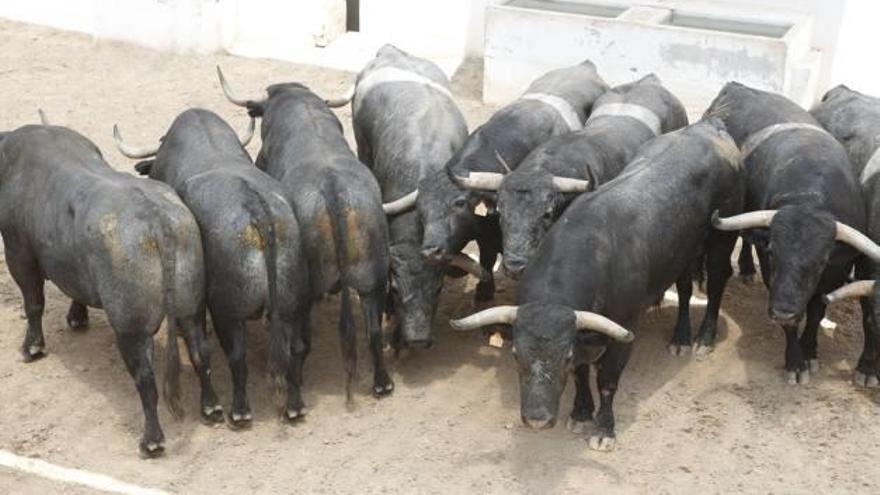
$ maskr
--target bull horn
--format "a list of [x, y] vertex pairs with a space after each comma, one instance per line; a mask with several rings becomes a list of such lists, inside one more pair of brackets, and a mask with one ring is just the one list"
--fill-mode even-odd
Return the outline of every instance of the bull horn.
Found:
[[38, 109], [38, 112], [42, 125], [47, 126], [51, 125], [48, 118], [45, 113], [42, 109]]
[[495, 150], [495, 154], [496, 158], [498, 161], [500, 163], [507, 173], [511, 172], [511, 168], [498, 150]]
[[626, 343], [631, 343], [634, 339], [634, 335], [630, 331], [611, 320], [599, 314], [587, 311], [574, 311], [576, 320], [576, 328], [579, 330], [589, 330], [604, 334], [614, 339]]
[[452, 328], [458, 331], [470, 330], [493, 324], [503, 324], [510, 325], [515, 322], [518, 310], [518, 306], [496, 306], [498, 307], [489, 308], [464, 318], [450, 320], [450, 324]]
[[825, 304], [830, 304], [842, 300], [870, 296], [873, 292], [875, 281], [871, 280], [862, 280], [847, 284], [828, 294], [823, 297]]
[[255, 117], [251, 117], [247, 128], [244, 134], [239, 136], [239, 140], [242, 146], [246, 148], [254, 136], [255, 132]]
[[154, 147], [136, 147], [128, 145], [124, 142], [118, 128], [118, 125], [114, 124], [113, 131], [114, 140], [120, 152], [128, 158], [139, 159], [151, 157], [156, 155], [158, 151], [158, 146]]
[[869, 238], [857, 230], [843, 223], [836, 222], [836, 240], [846, 243], [866, 255], [874, 262], [880, 262], [880, 247]]
[[466, 254], [462, 253], [458, 253], [450, 260], [450, 265], [460, 269], [477, 277], [482, 281], [485, 282], [489, 281], [490, 275], [488, 271], [484, 268], [475, 260]]
[[769, 226], [777, 210], [759, 210], [745, 213], [725, 218], [720, 218], [717, 209], [712, 216], [712, 224], [716, 229], [726, 231], [736, 231], [754, 228], [763, 228]]
[[460, 186], [467, 189], [476, 190], [495, 191], [499, 190], [505, 175], [501, 173], [491, 172], [470, 172], [465, 178], [454, 173], [450, 174], [454, 177], [455, 182]]
[[216, 68], [222, 90], [226, 98], [232, 103], [238, 106], [247, 107], [247, 101], [256, 101], [259, 99], [249, 99], [237, 97], [233, 92], [228, 83], [219, 65]]
[[554, 176], [552, 179], [552, 183], [557, 190], [562, 193], [582, 193], [587, 191], [589, 186], [590, 180], [585, 180]]
[[352, 84], [343, 96], [339, 98], [333, 99], [328, 99], [324, 102], [331, 108], [337, 108], [342, 107], [348, 104], [354, 97], [356, 89], [356, 85]]
[[382, 206], [384, 213], [391, 216], [403, 213], [408, 211], [415, 207], [418, 194], [418, 189], [400, 198], [389, 203], [384, 203]]

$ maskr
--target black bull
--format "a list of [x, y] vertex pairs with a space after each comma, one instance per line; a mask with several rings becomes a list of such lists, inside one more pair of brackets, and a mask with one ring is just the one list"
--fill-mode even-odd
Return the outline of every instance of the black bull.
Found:
[[568, 372], [574, 370], [576, 393], [569, 426], [578, 430], [595, 416], [590, 386], [590, 363], [597, 362], [600, 405], [595, 417], [598, 431], [590, 440], [591, 447], [605, 451], [613, 446], [615, 436], [612, 404], [621, 374], [629, 358], [632, 334], [615, 323], [632, 326], [647, 306], [657, 303], [671, 283], [679, 282], [679, 320], [688, 322], [692, 264], [703, 259], [707, 276], [708, 305], [698, 340], [713, 340], [724, 286], [731, 274], [730, 257], [737, 235], [713, 230], [710, 221], [711, 213], [734, 214], [741, 212], [745, 184], [736, 147], [719, 120], [711, 119], [657, 138], [645, 145], [620, 176], [574, 201], [548, 233], [520, 280], [517, 306], [493, 308], [451, 323], [462, 330], [489, 324], [512, 323], [514, 352], [519, 371], [522, 419], [535, 429], [554, 425]]
[[[245, 321], [267, 315], [270, 338], [268, 369], [275, 385], [277, 397], [286, 397], [285, 416], [289, 421], [302, 418], [303, 406], [300, 391], [302, 364], [309, 350], [302, 334], [312, 305], [307, 266], [302, 252], [299, 228], [293, 211], [284, 198], [281, 184], [257, 169], [243, 147], [253, 134], [253, 121], [243, 144], [225, 121], [208, 110], [192, 109], [180, 114], [171, 125], [158, 148], [134, 149], [122, 142], [119, 133], [115, 132], [117, 143], [124, 155], [134, 158], [156, 157], [136, 165], [139, 172], [173, 187], [194, 215], [201, 230], [205, 261], [207, 304], [216, 333], [229, 362], [234, 390], [229, 420], [235, 428], [250, 424], [252, 416], [246, 392], [247, 375]], [[203, 415], [210, 419], [213, 413], [210, 404], [203, 404]]]
[[88, 320], [87, 307], [104, 308], [126, 367], [135, 382], [146, 418], [140, 449], [144, 456], [156, 456], [164, 451], [164, 438], [157, 415], [157, 392], [152, 366], [153, 336], [164, 317], [168, 322], [166, 357], [165, 394], [173, 413], [180, 414], [178, 377], [180, 368], [176, 337], [178, 327], [182, 328], [196, 370], [202, 383], [202, 406], [220, 407], [210, 383], [210, 366], [205, 350], [205, 327], [203, 256], [197, 222], [169, 186], [156, 182], [143, 180], [111, 169], [93, 143], [73, 130], [52, 126], [26, 126], [5, 134], [0, 144], [0, 224], [8, 269], [21, 291], [28, 323], [22, 350], [26, 362], [42, 357], [45, 344], [42, 328], [44, 305], [44, 280], [50, 280], [72, 301], [67, 318], [70, 327], [84, 327]]

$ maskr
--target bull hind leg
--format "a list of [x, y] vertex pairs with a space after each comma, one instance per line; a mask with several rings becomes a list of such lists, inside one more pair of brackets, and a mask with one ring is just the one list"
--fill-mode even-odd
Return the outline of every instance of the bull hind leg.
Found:
[[756, 273], [753, 252], [753, 245], [744, 238], [743, 237], [741, 244], [741, 249], [738, 258], [738, 266], [739, 276], [741, 280], [747, 283], [753, 283]]
[[880, 378], [880, 360], [878, 360], [877, 339], [878, 330], [874, 312], [875, 304], [872, 298], [861, 298], [860, 303], [862, 314], [864, 338], [863, 350], [853, 375], [853, 383], [858, 387], [876, 387]]
[[83, 330], [87, 328], [89, 323], [88, 308], [84, 305], [75, 301], [72, 301], [66, 317], [68, 328], [75, 330]]
[[252, 416], [247, 396], [246, 388], [248, 371], [246, 361], [246, 330], [244, 321], [216, 316], [212, 313], [212, 319], [217, 335], [228, 361], [232, 377], [233, 387], [233, 397], [231, 410], [228, 416], [230, 426], [234, 429], [239, 429], [251, 426]]
[[668, 347], [670, 353], [674, 356], [679, 356], [687, 354], [690, 350], [691, 342], [690, 301], [693, 289], [692, 271], [690, 269], [676, 281], [676, 286], [678, 302], [678, 315], [673, 335]]
[[210, 350], [206, 339], [204, 315], [199, 317], [179, 318], [177, 323], [183, 332], [189, 357], [199, 379], [201, 392], [200, 403], [200, 418], [207, 424], [223, 422], [223, 409], [213, 386], [211, 376]]
[[590, 364], [584, 363], [575, 367], [574, 372], [574, 378], [576, 390], [574, 399], [573, 408], [567, 424], [567, 428], [574, 433], [583, 433], [588, 422], [592, 421], [595, 407], [590, 386]]
[[393, 392], [394, 384], [387, 370], [384, 358], [384, 344], [381, 319], [384, 297], [384, 291], [373, 291], [366, 293], [360, 293], [361, 304], [368, 336], [370, 351], [373, 359], [374, 375], [374, 381], [372, 391], [375, 397], [387, 396]]
[[42, 326], [42, 319], [45, 301], [44, 292], [44, 278], [36, 258], [30, 248], [14, 242], [8, 236], [4, 236], [6, 241], [6, 260], [10, 273], [21, 291], [27, 323], [26, 331], [21, 351], [24, 362], [32, 362], [45, 356], [45, 341]]
[[145, 457], [156, 457], [164, 453], [164, 436], [159, 423], [157, 410], [158, 394], [152, 366], [153, 340], [151, 334], [144, 329], [136, 328], [121, 328], [116, 330], [117, 344], [127, 369], [134, 380], [140, 398], [145, 419], [144, 433], [139, 444], [141, 454]]
[[311, 313], [310, 308], [300, 310], [293, 318], [291, 325], [293, 331], [291, 335], [290, 345], [291, 359], [287, 375], [287, 398], [285, 407], [284, 418], [291, 423], [299, 421], [305, 417], [306, 410], [302, 396], [302, 388], [304, 380], [303, 371], [305, 360], [311, 349]]
[[706, 272], [707, 304], [702, 322], [695, 343], [694, 354], [703, 355], [710, 353], [714, 348], [717, 332], [718, 320], [725, 287], [733, 272], [730, 262], [730, 257], [736, 243], [736, 235], [725, 232], [717, 232], [712, 234], [715, 239], [708, 246], [705, 265]]
[[631, 344], [615, 344], [608, 345], [605, 352], [598, 362], [597, 382], [599, 390], [600, 406], [595, 418], [597, 430], [588, 440], [588, 444], [593, 450], [608, 451], [612, 449], [616, 440], [615, 429], [615, 420], [613, 410], [613, 401], [617, 390], [620, 377], [628, 361], [631, 351]]
[[482, 267], [489, 275], [488, 280], [479, 282], [476, 287], [475, 292], [475, 302], [478, 308], [482, 302], [483, 303], [493, 300], [495, 293], [495, 283], [493, 270], [498, 256], [501, 251], [501, 233], [499, 224], [497, 219], [485, 218], [481, 218], [480, 234], [476, 238], [479, 251], [479, 262]]

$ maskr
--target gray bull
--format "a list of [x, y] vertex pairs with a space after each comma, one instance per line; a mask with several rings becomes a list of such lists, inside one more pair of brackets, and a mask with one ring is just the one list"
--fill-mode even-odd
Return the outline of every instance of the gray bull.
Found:
[[459, 181], [471, 189], [498, 192], [498, 208], [503, 241], [504, 267], [508, 274], [518, 277], [546, 232], [573, 199], [582, 192], [592, 190], [617, 176], [636, 153], [640, 146], [657, 135], [687, 126], [687, 115], [680, 101], [662, 86], [658, 78], [652, 74], [632, 83], [614, 87], [594, 102], [591, 115], [583, 130], [554, 137], [532, 151], [516, 169], [507, 174], [495, 173], [474, 174]]
[[72, 301], [66, 321], [73, 328], [83, 328], [88, 322], [87, 307], [104, 308], [124, 362], [138, 389], [146, 421], [140, 447], [143, 456], [156, 456], [164, 452], [164, 437], [157, 415], [157, 392], [153, 370], [153, 338], [163, 319], [167, 318], [166, 370], [164, 392], [172, 413], [179, 416], [179, 358], [177, 344], [177, 327], [183, 330], [193, 363], [202, 385], [202, 408], [219, 409], [217, 397], [211, 385], [209, 360], [206, 351], [205, 330], [203, 255], [197, 222], [171, 188], [161, 183], [136, 179], [132, 175], [115, 171], [104, 160], [98, 148], [85, 137], [63, 126], [26, 126], [0, 136], [0, 224], [8, 269], [22, 293], [28, 325], [22, 349], [26, 363], [42, 356], [45, 344], [42, 326], [44, 306], [44, 280], [50, 280]]
[[[285, 417], [291, 421], [303, 417], [303, 405], [300, 391], [302, 363], [308, 350], [302, 334], [311, 306], [310, 286], [297, 221], [279, 183], [257, 169], [244, 149], [254, 132], [254, 119], [242, 144], [231, 128], [217, 115], [206, 110], [192, 109], [184, 112], [175, 119], [158, 147], [139, 149], [126, 145], [114, 127], [116, 142], [123, 154], [132, 158], [156, 157], [135, 166], [139, 172], [173, 187], [193, 213], [201, 229], [207, 282], [207, 304], [216, 333], [229, 361], [234, 390], [229, 422], [236, 428], [250, 425], [251, 411], [246, 391], [247, 379], [245, 321], [267, 315], [269, 330], [269, 369], [279, 398], [286, 396]], [[202, 414], [209, 418], [212, 411], [204, 410]]]
[[[824, 127], [842, 143], [858, 176], [867, 210], [867, 233], [874, 241], [880, 238], [880, 159], [880, 99], [863, 94], [843, 86], [838, 86], [827, 93], [820, 104], [812, 110], [812, 114]], [[877, 325], [880, 307], [880, 285], [874, 283], [879, 275], [875, 264], [880, 262], [880, 249], [873, 246], [866, 253], [866, 259], [861, 259], [857, 264], [857, 277], [864, 280], [847, 285], [827, 297], [829, 301], [850, 297], [865, 296], [860, 299], [865, 332], [864, 347], [853, 377], [855, 385], [877, 387], [880, 381], [880, 333]]]
[[262, 117], [262, 146], [256, 161], [257, 166], [282, 183], [286, 198], [292, 207], [301, 227], [313, 296], [318, 299], [329, 292], [341, 292], [340, 337], [347, 375], [346, 391], [350, 398], [352, 380], [356, 371], [356, 338], [350, 291], [356, 290], [360, 298], [374, 366], [373, 395], [382, 396], [392, 393], [393, 383], [384, 363], [381, 318], [387, 293], [389, 265], [387, 222], [383, 211], [379, 186], [369, 169], [359, 162], [345, 140], [341, 123], [323, 100], [303, 85], [296, 83], [273, 84], [267, 88], [267, 96], [257, 99], [245, 100], [234, 96], [220, 72], [221, 85], [228, 99], [239, 106], [246, 106], [251, 117]]
[[[354, 91], [346, 98], [329, 102], [331, 106], [338, 107], [352, 101], [353, 122], [359, 157], [374, 173], [382, 191], [389, 223], [391, 266], [391, 303], [396, 321], [394, 340], [396, 346], [430, 345], [433, 341], [432, 324], [446, 268], [429, 262], [419, 253], [424, 229], [417, 212], [407, 210], [406, 203], [411, 201], [420, 179], [441, 172], [445, 164], [462, 145], [467, 137], [466, 123], [449, 90], [447, 77], [434, 63], [408, 54], [391, 45], [385, 45], [359, 74]], [[460, 252], [453, 260], [453, 264], [479, 276], [486, 277], [480, 266]]]

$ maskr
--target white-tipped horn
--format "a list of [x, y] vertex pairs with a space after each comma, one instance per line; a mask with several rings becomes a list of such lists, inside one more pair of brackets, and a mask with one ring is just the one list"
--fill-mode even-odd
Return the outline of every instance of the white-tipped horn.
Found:
[[457, 253], [450, 261], [450, 265], [460, 269], [477, 277], [482, 281], [489, 281], [490, 275], [487, 270], [482, 267], [478, 262], [466, 254], [462, 253]]
[[500, 173], [490, 172], [470, 172], [468, 176], [464, 177], [453, 174], [457, 183], [462, 187], [468, 189], [490, 191], [495, 191], [499, 190], [505, 175]]
[[346, 105], [351, 102], [354, 97], [356, 90], [356, 85], [352, 84], [343, 96], [339, 98], [333, 99], [328, 99], [324, 102], [331, 108], [335, 108], [342, 107]]
[[418, 189], [400, 198], [389, 203], [384, 203], [382, 206], [383, 210], [386, 215], [397, 215], [408, 211], [415, 207], [418, 194]]
[[557, 190], [562, 193], [582, 193], [588, 190], [590, 181], [563, 177], [554, 176], [552, 179], [552, 183]]
[[157, 154], [159, 147], [139, 147], [131, 146], [125, 143], [122, 138], [118, 128], [118, 125], [114, 124], [113, 131], [114, 140], [120, 152], [125, 156], [129, 158], [138, 159], [151, 157]]
[[836, 239], [850, 245], [870, 258], [873, 262], [880, 262], [880, 247], [869, 238], [857, 230], [843, 223], [836, 222]]
[[485, 326], [496, 324], [505, 324], [510, 325], [515, 322], [518, 310], [518, 306], [496, 306], [498, 307], [489, 308], [464, 318], [455, 320], [450, 320], [451, 327], [456, 330], [461, 331], [476, 329]]
[[247, 101], [255, 101], [258, 99], [251, 99], [243, 98], [236, 96], [230, 87], [219, 65], [216, 68], [222, 90], [226, 98], [232, 103], [238, 106], [247, 107]]
[[47, 126], [51, 125], [48, 118], [42, 109], [38, 109], [38, 112], [42, 125]]
[[255, 117], [251, 117], [247, 128], [243, 134], [239, 136], [239, 141], [243, 147], [247, 147], [253, 138], [255, 133], [255, 125], [256, 119]]
[[841, 300], [864, 297], [870, 296], [873, 292], [875, 281], [871, 280], [862, 280], [847, 284], [830, 293], [825, 295], [823, 299], [826, 304], [830, 304]]
[[604, 334], [616, 340], [626, 343], [634, 341], [634, 335], [630, 331], [611, 320], [601, 315], [587, 311], [574, 311], [576, 319], [576, 328], [579, 330], [589, 330]]
[[747, 229], [768, 227], [777, 211], [775, 210], [761, 210], [744, 213], [730, 217], [724, 218], [720, 218], [717, 209], [712, 216], [712, 223], [715, 228], [719, 230], [730, 231], [746, 230]]

